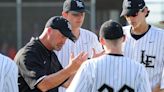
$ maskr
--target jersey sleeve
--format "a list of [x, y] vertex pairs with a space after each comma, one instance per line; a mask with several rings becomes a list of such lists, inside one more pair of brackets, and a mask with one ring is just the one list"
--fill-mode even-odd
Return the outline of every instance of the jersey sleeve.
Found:
[[164, 70], [163, 68], [162, 74], [160, 86], [161, 87], [159, 88], [164, 90]]
[[[161, 75], [163, 76], [161, 76], [160, 89], [164, 90], [164, 57], [163, 57], [162, 61], [163, 59], [163, 61], [162, 74]], [[163, 50], [164, 50], [164, 46], [163, 45]], [[163, 56], [164, 54], [164, 53], [163, 51]], [[162, 31], [164, 31], [163, 29]], [[163, 42], [164, 42], [164, 41], [163, 40]]]
[[138, 84], [138, 88], [137, 92], [151, 92], [151, 88], [148, 75], [146, 70], [144, 66], [141, 66], [139, 77]]
[[8, 65], [8, 67], [6, 67], [6, 72], [5, 81], [6, 83], [5, 84], [6, 90], [4, 91], [9, 92], [18, 92], [18, 68], [14, 61], [10, 60], [7, 62], [9, 62]]
[[35, 53], [31, 51], [27, 52], [25, 55], [24, 53], [16, 58], [15, 61], [16, 61], [18, 66], [19, 66], [19, 72], [21, 76], [26, 82], [30, 88], [30, 89], [34, 89], [38, 82], [39, 83], [46, 75], [46, 70], [43, 63], [45, 61], [41, 62], [40, 58], [42, 57], [40, 57]]
[[91, 81], [90, 83], [91, 79], [91, 78], [88, 64], [85, 63], [87, 62], [89, 61], [86, 61], [86, 62], [82, 64], [78, 71], [77, 72], [70, 85], [67, 89], [66, 92], [91, 92]]

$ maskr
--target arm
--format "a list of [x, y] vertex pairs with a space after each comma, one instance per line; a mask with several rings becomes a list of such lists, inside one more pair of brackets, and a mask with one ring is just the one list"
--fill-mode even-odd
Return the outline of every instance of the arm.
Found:
[[87, 59], [87, 54], [83, 53], [81, 53], [75, 58], [71, 59], [72, 61], [72, 63], [67, 66], [67, 67], [56, 73], [52, 74], [49, 75], [44, 78], [43, 79], [42, 81], [37, 84], [37, 88], [38, 88], [42, 91], [44, 92], [55, 87], [56, 87], [64, 81], [73, 74], [74, 74], [83, 62], [84, 61]]
[[[7, 89], [6, 92], [8, 89], [8, 92], [18, 92], [18, 68], [14, 61], [9, 61], [9, 64], [11, 64], [7, 66], [10, 66], [10, 69], [7, 73], [5, 78], [6, 82], [6, 85], [5, 85]], [[8, 69], [7, 67], [6, 69]]]
[[66, 92], [90, 92], [90, 90], [91, 88], [92, 90], [91, 85], [92, 82], [90, 69], [93, 69], [87, 66], [89, 65], [85, 63], [89, 63], [88, 62], [87, 60], [86, 62], [82, 64], [77, 72], [74, 77], [70, 85], [67, 89]]
[[[75, 71], [75, 73], [71, 75], [67, 81], [62, 85], [63, 87], [68, 88], [68, 87], [72, 81], [76, 73]], [[74, 58], [74, 53], [71, 53], [71, 55], [69, 64], [73, 63], [72, 62], [72, 60], [71, 59]]]
[[66, 88], [68, 88], [73, 79], [75, 74], [74, 74], [70, 77], [69, 78], [62, 86]]
[[[162, 90], [160, 91], [160, 85], [158, 83], [152, 90], [152, 92], [158, 92], [162, 92]], [[164, 92], [164, 91], [163, 90], [163, 92]]]
[[164, 69], [162, 69], [163, 71], [162, 72], [161, 81], [153, 90], [153, 92], [164, 92]]

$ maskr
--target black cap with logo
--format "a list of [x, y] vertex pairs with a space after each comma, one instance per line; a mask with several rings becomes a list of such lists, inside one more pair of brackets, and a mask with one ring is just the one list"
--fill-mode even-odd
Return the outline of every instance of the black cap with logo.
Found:
[[106, 39], [113, 40], [120, 38], [124, 35], [122, 27], [120, 24], [112, 20], [110, 20], [105, 22], [104, 22], [101, 27], [100, 30], [100, 37], [102, 37]]
[[74, 34], [70, 31], [72, 31], [71, 28], [71, 26], [69, 22], [67, 21], [69, 20], [67, 20], [61, 16], [54, 16], [50, 18], [47, 22], [45, 26], [45, 28], [46, 28], [50, 27], [54, 29], [58, 29], [64, 36], [68, 38], [74, 42], [78, 39], [73, 35]]
[[141, 8], [142, 10], [144, 6], [145, 8], [145, 4], [144, 0], [124, 0], [122, 6], [122, 12], [120, 16], [121, 16], [121, 17], [126, 15], [128, 16], [135, 15]]
[[67, 12], [71, 12], [69, 11], [77, 13], [79, 12], [83, 13], [81, 12], [87, 12], [84, 2], [81, 0], [65, 0], [65, 1], [63, 5], [63, 11]]

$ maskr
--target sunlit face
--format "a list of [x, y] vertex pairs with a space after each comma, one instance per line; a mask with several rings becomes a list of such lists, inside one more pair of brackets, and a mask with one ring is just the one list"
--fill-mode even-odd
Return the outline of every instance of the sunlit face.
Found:
[[65, 42], [67, 38], [68, 37], [65, 37], [62, 33], [61, 34], [59, 30], [55, 29], [53, 29], [51, 28], [52, 31], [51, 32], [49, 35], [50, 35], [49, 38], [50, 44], [53, 49], [57, 51], [61, 50], [61, 49]]
[[85, 12], [80, 13], [80, 12], [75, 13], [70, 11], [71, 12], [67, 12], [65, 17], [71, 24], [73, 29], [74, 28], [80, 28], [82, 25], [84, 20], [85, 14]]
[[142, 11], [137, 12], [136, 14], [129, 16], [125, 16], [126, 19], [129, 24], [134, 28], [136, 28], [140, 27], [145, 20], [146, 13]]

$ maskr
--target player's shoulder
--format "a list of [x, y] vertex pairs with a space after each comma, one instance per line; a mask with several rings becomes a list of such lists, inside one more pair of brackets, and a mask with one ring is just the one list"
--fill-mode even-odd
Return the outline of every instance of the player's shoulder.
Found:
[[92, 66], [96, 65], [99, 61], [102, 62], [102, 61], [105, 57], [105, 55], [104, 55], [94, 58], [89, 59], [85, 62], [83, 62], [87, 65], [92, 65]]
[[[151, 25], [151, 29], [150, 27], [148, 35], [149, 34], [152, 38], [154, 35], [154, 39], [158, 40], [160, 39], [164, 39], [164, 30], [162, 29]], [[159, 40], [162, 41], [161, 44], [162, 42], [163, 44], [164, 40]]]
[[10, 69], [14, 67], [15, 68], [17, 68], [17, 66], [15, 62], [11, 59], [8, 57], [4, 55], [0, 54], [0, 66], [1, 68], [5, 68], [5, 71], [7, 71], [7, 69]]
[[13, 61], [13, 60], [6, 56], [2, 54], [0, 54], [0, 62], [3, 62], [7, 64], [8, 63], [12, 63]]
[[42, 46], [42, 44], [37, 38], [33, 38], [33, 36], [30, 41], [17, 52], [16, 57], [18, 57], [23, 56], [28, 54], [29, 55], [33, 55], [38, 56], [38, 55], [43, 53], [40, 53], [46, 50], [44, 46]]
[[124, 29], [122, 30], [130, 30], [131, 26], [132, 25], [129, 25], [121, 27]]
[[135, 60], [128, 57], [124, 57], [127, 62], [134, 68], [138, 69], [142, 69], [144, 67], [143, 64], [140, 63]]
[[113, 57], [108, 57], [108, 55], [103, 55], [101, 56], [87, 60], [89, 61], [87, 62], [93, 65], [97, 65], [95, 64], [99, 65], [99, 63], [105, 62], [108, 58], [112, 58]]
[[155, 26], [151, 25], [150, 31], [151, 30], [153, 32], [158, 32], [164, 34], [164, 29], [159, 28]]
[[106, 60], [112, 60], [110, 61], [120, 60], [125, 63], [131, 66], [135, 66], [132, 68], [137, 68], [135, 69], [143, 67], [143, 65], [136, 61], [130, 58], [125, 56], [121, 57], [119, 57], [108, 55], [101, 55], [103, 56], [99, 56], [99, 57], [88, 60], [87, 60], [86, 64], [87, 63], [94, 66], [97, 65], [99, 65], [99, 63], [106, 62]]
[[129, 35], [130, 35], [130, 33], [131, 25], [126, 25], [128, 26], [124, 26], [122, 27], [123, 29], [124, 34]]
[[97, 35], [93, 32], [89, 30], [82, 28], [80, 28], [80, 33], [83, 34], [91, 36], [95, 36]]

